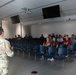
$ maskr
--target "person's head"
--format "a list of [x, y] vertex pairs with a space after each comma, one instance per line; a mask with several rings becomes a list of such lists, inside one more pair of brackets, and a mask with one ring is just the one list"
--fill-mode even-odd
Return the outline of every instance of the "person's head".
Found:
[[48, 36], [46, 39], [46, 42], [49, 42], [50, 40], [50, 38]]
[[76, 36], [74, 34], [73, 39], [76, 39]]
[[75, 38], [75, 35], [73, 34], [72, 33], [71, 38]]
[[42, 37], [44, 37], [42, 33], [41, 36]]
[[64, 37], [65, 39], [66, 35], [65, 33], [63, 37]]
[[52, 35], [50, 34], [48, 34], [48, 37]]
[[18, 33], [18, 37], [22, 37], [19, 35]]
[[27, 37], [27, 34], [24, 36]]
[[53, 41], [56, 41], [56, 39], [57, 38], [53, 37]]
[[59, 38], [62, 38], [62, 35], [59, 35]]
[[69, 39], [68, 35], [66, 35], [65, 38], [67, 41]]
[[52, 36], [55, 36], [54, 32], [53, 34], [52, 32]]
[[52, 36], [50, 35], [48, 35], [48, 37], [51, 41], [52, 40]]
[[4, 31], [2, 27], [0, 27], [0, 36], [3, 37], [4, 35]]
[[15, 35], [15, 38], [17, 38], [17, 35]]
[[58, 36], [60, 35], [56, 34], [56, 38], [60, 37]]

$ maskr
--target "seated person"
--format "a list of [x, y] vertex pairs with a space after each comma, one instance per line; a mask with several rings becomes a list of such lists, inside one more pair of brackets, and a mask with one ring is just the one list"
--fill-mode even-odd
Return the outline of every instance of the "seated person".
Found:
[[71, 47], [72, 44], [70, 38], [69, 40], [68, 35], [66, 35], [65, 40], [64, 39], [63, 44], [65, 44], [66, 45], [68, 50], [70, 51]]
[[52, 41], [52, 37], [49, 33], [48, 36], [49, 40], [50, 38], [50, 43]]
[[[42, 46], [48, 47], [47, 48], [51, 46], [50, 38], [47, 37], [45, 43], [44, 41], [43, 45], [39, 45]], [[42, 49], [39, 50], [42, 52]], [[41, 48], [43, 47], [39, 47]]]
[[64, 39], [63, 44], [66, 44], [67, 46], [71, 45], [71, 41], [69, 39], [67, 34], [65, 37], [65, 41]]
[[[50, 38], [47, 37], [45, 42], [42, 44], [44, 45], [40, 45], [40, 52], [42, 53], [46, 52], [49, 46], [51, 46]], [[41, 60], [44, 59], [44, 55], [42, 55], [41, 58]], [[45, 46], [45, 50], [43, 49]], [[44, 46], [44, 47], [43, 48], [43, 46]]]
[[52, 33], [52, 37], [55, 37], [55, 35], [56, 34]]
[[21, 40], [21, 36], [19, 35], [18, 34], [17, 40]]
[[14, 39], [17, 40], [17, 35], [15, 35]]
[[[58, 52], [58, 43], [56, 37], [53, 37], [53, 39], [51, 43], [51, 46], [55, 47], [56, 49], [57, 47], [57, 51], [55, 52]], [[54, 61], [54, 58], [49, 58], [46, 60], [53, 61]]]
[[27, 33], [24, 37], [24, 39], [28, 39], [28, 36]]
[[62, 44], [63, 40], [62, 36], [60, 34], [59, 37], [58, 36], [57, 41], [60, 43], [58, 44]]
[[51, 43], [51, 46], [53, 46], [57, 48], [58, 48], [58, 42], [56, 38], [54, 36], [53, 39]]
[[51, 41], [49, 37], [47, 37], [45, 43], [44, 41], [43, 46], [47, 46], [47, 47], [51, 46]]
[[44, 39], [44, 35], [42, 34], [41, 33], [40, 39]]
[[71, 39], [72, 45], [76, 44], [76, 37], [73, 33], [71, 36]]

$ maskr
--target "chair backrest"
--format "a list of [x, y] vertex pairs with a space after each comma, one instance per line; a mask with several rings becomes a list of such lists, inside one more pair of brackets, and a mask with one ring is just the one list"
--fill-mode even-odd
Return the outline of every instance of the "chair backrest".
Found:
[[40, 52], [40, 45], [35, 45], [35, 48], [33, 48], [37, 51], [35, 52]]
[[48, 47], [44, 46], [41, 45], [40, 47], [40, 51], [46, 53], [46, 52], [48, 49]]
[[62, 44], [58, 47], [61, 48], [67, 48], [67, 45], [63, 44]]
[[72, 51], [76, 51], [76, 44], [72, 45], [71, 44], [70, 48]]
[[56, 52], [56, 48], [54, 47], [49, 47], [48, 49], [48, 53], [55, 54]]
[[67, 49], [68, 48], [58, 48], [58, 55], [62, 55], [66, 56], [68, 54]]

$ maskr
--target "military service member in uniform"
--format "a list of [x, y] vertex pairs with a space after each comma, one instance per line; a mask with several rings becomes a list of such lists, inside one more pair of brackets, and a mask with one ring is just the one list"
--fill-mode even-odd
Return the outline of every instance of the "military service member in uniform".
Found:
[[13, 47], [11, 47], [10, 43], [8, 42], [10, 41], [8, 41], [3, 38], [4, 34], [4, 31], [2, 27], [0, 27], [0, 75], [7, 75], [8, 73], [8, 61], [7, 56], [12, 57], [14, 53], [13, 52]]

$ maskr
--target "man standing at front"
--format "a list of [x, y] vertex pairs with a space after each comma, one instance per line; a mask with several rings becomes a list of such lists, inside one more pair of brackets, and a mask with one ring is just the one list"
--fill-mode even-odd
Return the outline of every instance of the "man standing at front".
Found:
[[9, 41], [8, 41], [3, 38], [4, 34], [4, 31], [2, 27], [0, 27], [0, 75], [7, 75], [8, 73], [8, 61], [7, 56], [12, 57], [14, 53], [13, 52], [13, 47], [11, 47]]

